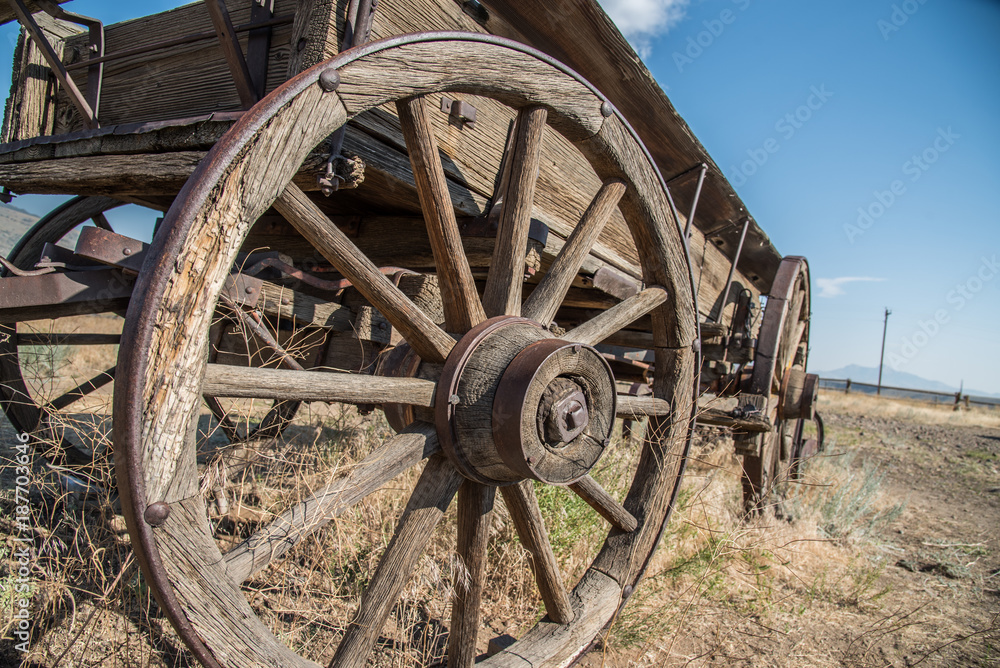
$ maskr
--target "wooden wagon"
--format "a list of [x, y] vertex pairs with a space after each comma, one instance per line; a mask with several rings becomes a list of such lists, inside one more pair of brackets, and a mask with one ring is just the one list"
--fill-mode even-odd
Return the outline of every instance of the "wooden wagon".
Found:
[[[695, 423], [730, 428], [743, 461], [746, 508], [761, 509], [781, 472], [818, 447], [802, 428], [814, 415], [816, 378], [807, 374], [810, 275], [804, 258], [781, 258], [627, 43], [593, 0], [380, 0], [210, 0], [108, 27], [46, 0], [6, 0], [0, 20], [23, 23], [0, 147], [0, 181], [5, 193], [52, 193], [78, 196], [41, 220], [10, 254], [0, 288], [2, 394], [7, 416], [64, 468], [93, 469], [86, 428], [66, 429], [67, 419], [114, 382], [114, 470], [133, 547], [157, 602], [196, 657], [206, 666], [365, 665], [401, 593], [455, 496], [458, 576], [447, 593], [448, 665], [472, 665], [489, 641], [481, 614], [497, 491], [527, 553], [545, 614], [512, 644], [493, 645], [483, 665], [566, 665], [580, 655], [617, 614], [643, 576], [675, 503]], [[266, 570], [387, 483], [411, 478], [392, 536], [330, 653], [280, 639], [242, 592], [241, 583]], [[307, 494], [270, 508], [248, 537], [227, 546], [219, 526], [234, 498], [250, 494], [233, 476], [251, 465], [239, 459], [290, 432], [317, 405], [340, 416], [382, 410], [394, 434]], [[537, 494], [554, 485], [586, 501], [610, 526], [602, 548], [570, 583], [551, 546]], [[26, 348], [120, 344], [114, 366], [82, 383], [41, 384], [26, 378]], [[165, 212], [150, 243], [115, 233], [106, 214], [127, 203]], [[32, 328], [30, 322], [106, 313], [122, 315], [121, 332]], [[611, 481], [594, 467], [612, 458], [626, 471]], [[642, 438], [622, 439], [615, 418], [629, 431], [644, 422]]]

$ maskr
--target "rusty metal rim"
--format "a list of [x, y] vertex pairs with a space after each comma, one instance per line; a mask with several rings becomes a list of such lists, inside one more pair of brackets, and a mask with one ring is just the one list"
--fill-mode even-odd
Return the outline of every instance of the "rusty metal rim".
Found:
[[[585, 348], [591, 351], [603, 366], [611, 380], [612, 425], [617, 407], [617, 392], [612, 371], [609, 364], [597, 350], [591, 346], [558, 339], [543, 339], [529, 345], [517, 354], [505, 370], [498, 385], [493, 408], [492, 422], [494, 443], [505, 464], [515, 472], [547, 484], [569, 485], [584, 477], [590, 470], [573, 479], [558, 483], [542, 480], [532, 464], [527, 461], [521, 440], [521, 430], [525, 408], [523, 401], [526, 393], [537, 377], [544, 363], [559, 351], [568, 348]], [[511, 417], [498, 420], [498, 415]]]
[[456, 394], [465, 366], [479, 345], [491, 334], [504, 327], [516, 324], [531, 325], [544, 330], [540, 323], [518, 316], [501, 315], [486, 320], [472, 328], [458, 341], [445, 362], [435, 395], [435, 424], [442, 449], [461, 474], [466, 477], [481, 484], [496, 486], [504, 484], [481, 476], [474, 470], [457, 449], [453, 421], [455, 409], [452, 399]]

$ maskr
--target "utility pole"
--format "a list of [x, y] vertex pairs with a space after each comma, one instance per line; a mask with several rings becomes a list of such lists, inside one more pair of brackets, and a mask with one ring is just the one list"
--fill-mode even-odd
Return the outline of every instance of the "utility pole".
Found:
[[887, 307], [885, 311], [882, 344], [880, 358], [879, 373], [877, 389], [877, 395], [881, 395], [882, 374], [883, 370], [884, 352], [888, 317], [892, 312]]

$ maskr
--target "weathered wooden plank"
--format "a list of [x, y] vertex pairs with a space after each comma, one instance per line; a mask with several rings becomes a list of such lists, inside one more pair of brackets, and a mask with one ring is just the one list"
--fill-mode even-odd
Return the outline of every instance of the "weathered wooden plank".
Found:
[[347, 333], [352, 331], [352, 322], [354, 315], [349, 308], [344, 307], [337, 303], [316, 298], [295, 290], [272, 283], [263, 281], [257, 306], [269, 315], [287, 320], [300, 325], [309, 325]]
[[24, 164], [0, 164], [0, 183], [19, 193], [44, 194], [80, 194], [113, 196], [117, 194], [154, 195], [173, 195], [177, 193], [205, 154], [195, 151], [178, 151], [160, 155], [150, 154], [136, 155], [92, 156], [46, 160]]
[[[676, 111], [648, 70], [597, 3], [562, 0], [541, 3], [530, 0], [482, 0], [491, 15], [486, 29], [529, 44], [551, 55], [581, 73], [609, 98], [635, 128], [666, 178], [671, 178], [703, 162], [710, 167], [702, 190], [696, 224], [702, 231], [710, 231], [741, 220], [746, 216], [746, 207], [688, 126]], [[755, 221], [749, 230], [744, 250], [743, 273], [759, 278], [753, 283], [757, 290], [766, 292], [772, 281], [781, 257]], [[675, 190], [675, 199], [682, 210], [688, 212], [694, 189], [694, 180]], [[719, 233], [727, 255], [731, 256], [735, 249], [740, 230], [736, 227]]]
[[[238, 111], [242, 105], [232, 76], [217, 39], [211, 36], [206, 39], [157, 50], [148, 50], [125, 58], [106, 61], [102, 94], [102, 124], [171, 119], [218, 111]], [[179, 8], [105, 27], [106, 54], [150, 46], [161, 41], [199, 33], [214, 34], [214, 28], [204, 3], [194, 3]], [[268, 92], [286, 80], [292, 49], [292, 23], [273, 26], [266, 88]], [[63, 61], [70, 65], [87, 58], [87, 40], [85, 35], [68, 40]], [[227, 0], [226, 5], [235, 25], [247, 24], [250, 20], [250, 3], [242, 0]], [[275, 16], [291, 16], [296, 12], [297, 0], [275, 0]], [[86, 68], [73, 68], [70, 72], [79, 86], [83, 87], [87, 74]], [[74, 115], [56, 131], [65, 132], [79, 128], [78, 116]], [[246, 53], [247, 32], [239, 34], [239, 47]], [[56, 104], [63, 109], [68, 102], [60, 92]]]
[[376, 404], [393, 403], [432, 407], [436, 383], [415, 378], [398, 378], [355, 374], [288, 370], [252, 367], [241, 367], [224, 364], [208, 364], [206, 368], [202, 388], [203, 393], [210, 396], [279, 399], [307, 401], [339, 402], [353, 404]]
[[[0, 6], [0, 25], [15, 21], [17, 17], [12, 7], [5, 3]], [[42, 11], [32, 0], [26, 0], [25, 5], [29, 13], [36, 14]], [[69, 0], [54, 0], [58, 4], [63, 4]], [[36, 21], [38, 21], [40, 17], [36, 17]]]
[[[18, 39], [14, 57], [11, 91], [6, 104], [2, 135], [2, 141], [6, 143], [52, 133], [55, 121], [55, 106], [52, 101], [56, 83], [50, 78], [51, 71], [38, 46], [22, 31]], [[56, 53], [57, 57], [62, 57], [65, 39], [79, 32], [80, 28], [72, 24], [55, 19], [42, 12], [34, 16], [36, 22]], [[4, 22], [16, 19], [12, 7], [6, 3], [0, 5], [0, 18], [10, 16]], [[27, 3], [30, 11], [38, 12], [33, 3]]]

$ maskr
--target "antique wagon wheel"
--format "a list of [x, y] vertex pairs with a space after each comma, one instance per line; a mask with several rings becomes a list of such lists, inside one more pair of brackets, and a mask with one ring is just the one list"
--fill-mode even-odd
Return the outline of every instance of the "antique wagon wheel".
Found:
[[[109, 367], [92, 377], [77, 377], [78, 365], [69, 360], [70, 373], [64, 368], [50, 368], [46, 377], [39, 377], [37, 357], [45, 355], [59, 361], [72, 356], [68, 351], [113, 346], [119, 344], [122, 318], [111, 312], [112, 320], [98, 332], [75, 329], [76, 322], [72, 317], [55, 319], [48, 329], [38, 331], [22, 322], [0, 325], [0, 379], [0, 404], [15, 430], [31, 435], [37, 452], [49, 463], [82, 476], [86, 482], [107, 486], [113, 484], [109, 460], [105, 462], [99, 455], [110, 442], [110, 406], [87, 407], [81, 412], [79, 403], [113, 382], [115, 373], [114, 354], [107, 355]], [[63, 254], [52, 261], [89, 263], [71, 253], [73, 236], [88, 223], [112, 232], [106, 213], [128, 204], [122, 200], [101, 196], [80, 196], [67, 201], [36, 222], [11, 250], [8, 260], [16, 268], [25, 271], [34, 270], [47, 244], [56, 245], [62, 241]], [[257, 424], [236, 424], [218, 400], [206, 396], [206, 407], [214, 414], [229, 443], [276, 435], [294, 414], [294, 405], [287, 402], [279, 403]], [[92, 314], [106, 309], [84, 308], [80, 311]], [[11, 276], [14, 272], [4, 267], [2, 276]]]
[[759, 455], [744, 455], [742, 475], [744, 506], [747, 511], [760, 511], [769, 504], [776, 486], [786, 482], [792, 474], [793, 465], [801, 456], [803, 420], [812, 419], [812, 404], [816, 393], [815, 376], [805, 375], [808, 350], [810, 303], [810, 286], [808, 265], [804, 257], [785, 257], [781, 263], [765, 305], [749, 387], [745, 392], [760, 397], [773, 427], [771, 432], [760, 435], [757, 446]]
[[[435, 527], [457, 493], [457, 551], [467, 575], [455, 589], [447, 660], [455, 667], [475, 662], [492, 509], [498, 488], [528, 552], [547, 615], [513, 645], [484, 665], [563, 665], [584, 650], [631, 594], [654, 551], [678, 490], [694, 407], [696, 322], [690, 274], [681, 233], [669, 215], [662, 181], [637, 138], [606, 100], [576, 75], [544, 55], [512, 42], [487, 36], [441, 33], [394, 38], [354, 49], [296, 76], [248, 112], [204, 159], [168, 214], [154, 249], [156, 261], [141, 275], [124, 330], [134, 344], [119, 360], [124, 373], [115, 394], [116, 465], [134, 549], [162, 608], [199, 659], [207, 666], [317, 665], [290, 650], [261, 622], [239, 585], [306, 535], [419, 462], [426, 464], [352, 619], [344, 630], [330, 665], [363, 666]], [[207, 334], [220, 287], [251, 224], [272, 205], [380, 311], [425, 363], [430, 379], [206, 366]], [[224, 555], [213, 538], [195, 471], [189, 423], [205, 388], [214, 392], [369, 405], [411, 405], [417, 419], [343, 475]], [[445, 310], [445, 330], [401, 293], [291, 180], [309, 153], [336, 129], [364, 111], [393, 101], [398, 109], [433, 251]], [[481, 299], [462, 247], [423, 96], [444, 90], [487, 96], [518, 111], [510, 172], [493, 260]], [[646, 313], [652, 315], [655, 343], [654, 405], [659, 407], [621, 503], [586, 475], [608, 443], [616, 409], [613, 377], [592, 346]], [[521, 304], [524, 254], [543, 131], [549, 127], [574, 143], [605, 183], [533, 297]], [[619, 205], [639, 253], [646, 289], [557, 339], [539, 324], [550, 321], [610, 211]], [[537, 502], [533, 480], [570, 486], [614, 524], [599, 553], [574, 587], [564, 585]]]

